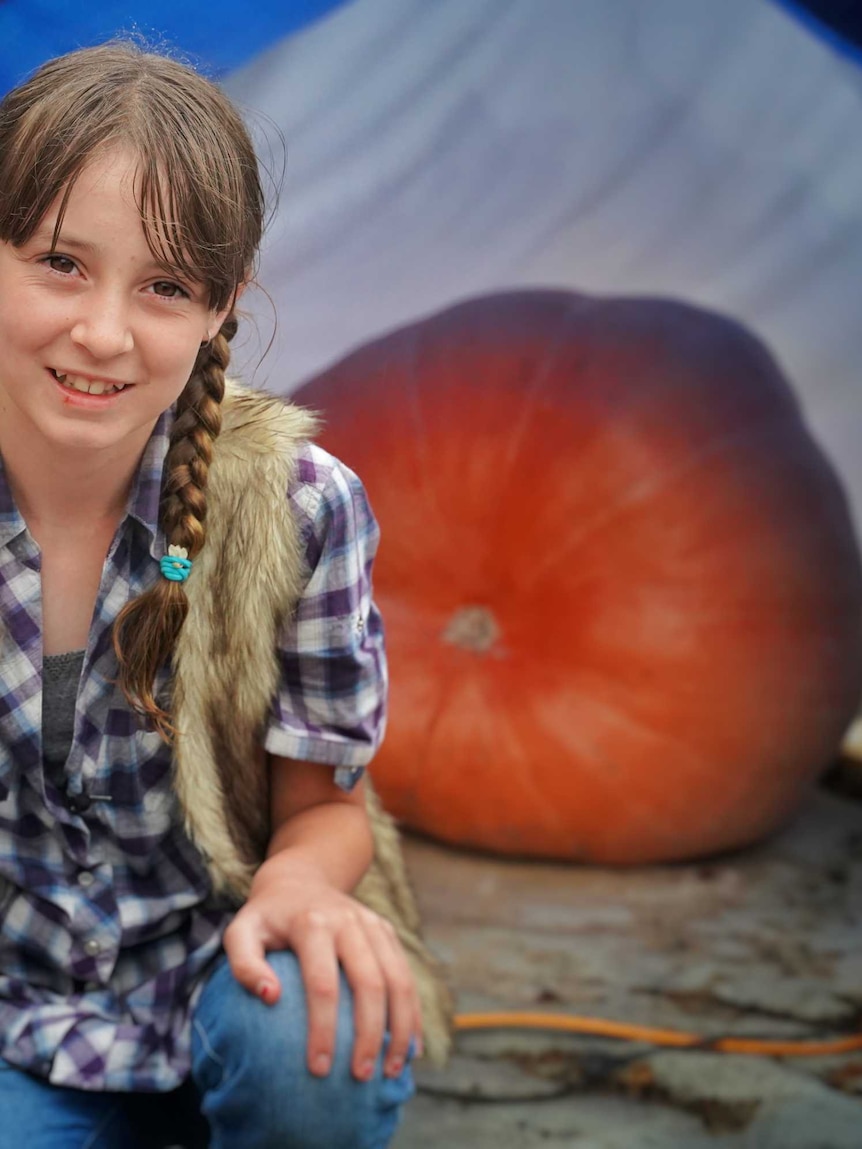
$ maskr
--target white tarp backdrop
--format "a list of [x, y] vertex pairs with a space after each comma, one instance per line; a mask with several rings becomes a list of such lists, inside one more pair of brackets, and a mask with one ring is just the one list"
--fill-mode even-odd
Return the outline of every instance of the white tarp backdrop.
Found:
[[[287, 166], [280, 210], [267, 239], [260, 277], [279, 314], [274, 348], [253, 374], [253, 382], [286, 393], [361, 342], [460, 298], [510, 287], [561, 286], [593, 293], [671, 295], [728, 312], [754, 328], [773, 348], [799, 391], [813, 429], [845, 477], [859, 526], [862, 517], [862, 71], [769, 0], [365, 0], [355, 0], [226, 77], [228, 90], [244, 105], [272, 119], [287, 140]], [[271, 305], [259, 296], [252, 304], [264, 345], [273, 328]], [[253, 369], [260, 349], [255, 338], [240, 356]]]

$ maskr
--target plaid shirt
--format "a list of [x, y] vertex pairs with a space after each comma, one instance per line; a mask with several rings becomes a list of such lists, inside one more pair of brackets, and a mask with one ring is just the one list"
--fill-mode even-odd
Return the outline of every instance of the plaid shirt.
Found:
[[[144, 453], [123, 519], [105, 561], [76, 704], [73, 749], [57, 778], [42, 766], [42, 658], [40, 552], [16, 507], [0, 463], [0, 754], [0, 1055], [58, 1085], [97, 1090], [167, 1090], [179, 1085], [190, 1069], [190, 1012], [208, 967], [218, 953], [231, 910], [215, 899], [201, 857], [184, 833], [170, 784], [171, 754], [156, 733], [140, 731], [114, 680], [118, 674], [111, 644], [111, 626], [124, 603], [156, 582], [165, 545], [157, 522], [161, 480], [172, 416], [169, 411], [158, 421]], [[334, 765], [336, 782], [349, 789], [373, 754], [383, 734], [386, 676], [380, 618], [370, 599], [370, 567], [379, 540], [377, 527], [357, 476], [320, 448], [306, 444], [287, 494], [305, 545], [309, 578], [295, 617], [280, 639], [283, 676], [264, 743], [275, 754]]]

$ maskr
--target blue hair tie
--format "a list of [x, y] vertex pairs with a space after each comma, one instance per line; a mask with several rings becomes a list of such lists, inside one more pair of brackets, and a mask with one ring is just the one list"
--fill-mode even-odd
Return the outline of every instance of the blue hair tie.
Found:
[[162, 557], [160, 561], [161, 574], [171, 582], [184, 582], [188, 577], [193, 563], [187, 558], [188, 552], [184, 547], [170, 545], [168, 549], [168, 554]]

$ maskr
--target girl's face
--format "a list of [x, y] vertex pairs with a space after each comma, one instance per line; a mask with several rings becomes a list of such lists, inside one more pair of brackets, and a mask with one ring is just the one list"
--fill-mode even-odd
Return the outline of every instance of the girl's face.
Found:
[[177, 400], [191, 373], [201, 344], [215, 334], [230, 309], [217, 313], [210, 310], [204, 285], [185, 281], [159, 265], [148, 246], [135, 196], [135, 156], [118, 149], [84, 167], [70, 194], [56, 250], [50, 248], [60, 201], [54, 203], [29, 241], [20, 248], [0, 242], [0, 446], [12, 436], [30, 437], [34, 446], [91, 450], [102, 448], [140, 453], [159, 414]]

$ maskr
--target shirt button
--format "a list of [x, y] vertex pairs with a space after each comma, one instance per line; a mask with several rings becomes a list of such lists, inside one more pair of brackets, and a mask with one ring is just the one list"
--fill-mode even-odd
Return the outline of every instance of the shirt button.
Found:
[[79, 886], [86, 889], [92, 887], [95, 881], [95, 877], [90, 871], [82, 871], [79, 875], [77, 879]]
[[84, 945], [84, 949], [87, 954], [94, 957], [98, 955], [101, 951], [101, 945], [99, 941], [94, 938], [91, 938], [86, 941]]

